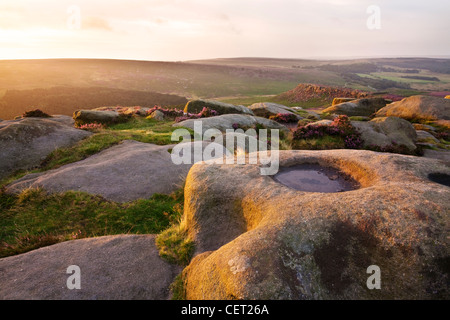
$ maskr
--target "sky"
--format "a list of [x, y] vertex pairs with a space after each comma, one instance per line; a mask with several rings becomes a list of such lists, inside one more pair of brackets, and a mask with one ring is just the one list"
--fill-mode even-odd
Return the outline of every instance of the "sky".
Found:
[[160, 61], [180, 61], [217, 58], [240, 57], [305, 58], [311, 59], [408, 56], [427, 57], [450, 56], [450, 0], [318, 0], [314, 1], [300, 0], [62, 0], [0, 0], [0, 59], [73, 58], [101, 58]]

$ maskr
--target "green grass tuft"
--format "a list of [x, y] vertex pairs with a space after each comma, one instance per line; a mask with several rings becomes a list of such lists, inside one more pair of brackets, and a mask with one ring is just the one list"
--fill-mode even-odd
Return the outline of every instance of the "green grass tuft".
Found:
[[170, 195], [155, 194], [150, 199], [141, 199], [126, 203], [118, 203], [106, 200], [102, 197], [80, 192], [71, 191], [57, 194], [47, 194], [43, 189], [28, 189], [15, 196], [0, 193], [0, 227], [0, 257], [22, 253], [43, 246], [63, 241], [81, 238], [117, 234], [156, 234], [168, 228], [179, 220], [181, 214], [180, 205], [183, 201], [183, 188]]

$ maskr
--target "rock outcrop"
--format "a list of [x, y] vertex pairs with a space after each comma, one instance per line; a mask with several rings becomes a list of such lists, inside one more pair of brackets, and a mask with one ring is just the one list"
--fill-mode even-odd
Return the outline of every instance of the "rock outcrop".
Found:
[[201, 112], [204, 107], [214, 110], [219, 114], [246, 114], [253, 115], [253, 112], [248, 108], [244, 106], [238, 105], [238, 106], [231, 104], [226, 103], [212, 100], [206, 100], [199, 99], [195, 100], [192, 100], [187, 103], [184, 109], [184, 113], [193, 113], [193, 114]]
[[334, 105], [322, 111], [322, 112], [326, 113], [343, 115], [352, 116], [370, 116], [382, 108], [387, 104], [386, 100], [382, 98], [365, 98], [363, 99], [359, 99]]
[[0, 122], [0, 179], [12, 174], [16, 171], [22, 169], [26, 170], [37, 166], [53, 151], [58, 148], [68, 147], [85, 138], [91, 135], [92, 133], [74, 128], [66, 124], [68, 121], [64, 116], [52, 118], [23, 118], [16, 120], [9, 120]]
[[367, 97], [370, 94], [363, 92], [347, 88], [344, 88], [328, 86], [312, 84], [307, 84], [301, 83], [295, 88], [291, 90], [281, 94], [277, 97], [281, 100], [287, 100], [293, 103], [299, 103], [309, 101], [313, 99], [322, 101], [326, 104], [331, 103], [334, 98], [349, 98], [358, 99]]
[[296, 115], [298, 119], [301, 119], [302, 117], [296, 114], [292, 108], [279, 104], [267, 102], [264, 102], [260, 103], [255, 103], [249, 106], [249, 108], [254, 114], [256, 116], [268, 118], [275, 115], [280, 114], [292, 114]]
[[352, 121], [351, 124], [360, 131], [364, 147], [378, 147], [382, 148], [392, 146], [403, 146], [412, 151], [416, 150], [417, 133], [411, 123], [403, 119], [395, 117], [378, 117], [380, 118], [375, 118], [370, 121]]
[[[360, 189], [337, 193], [301, 192], [278, 183], [269, 176], [261, 176], [258, 165], [222, 165], [209, 163], [197, 164], [190, 169], [185, 188], [185, 217], [189, 234], [196, 244], [196, 255], [182, 274], [187, 299], [443, 299], [449, 299], [448, 272], [450, 241], [447, 234], [450, 220], [450, 187], [430, 180], [431, 175], [450, 176], [450, 168], [434, 159], [358, 150], [331, 150], [327, 151], [280, 151], [280, 167], [286, 167], [306, 163], [315, 163], [336, 168], [350, 175], [360, 183]], [[367, 271], [373, 264], [381, 269], [381, 290], [368, 290], [367, 283], [370, 275]]]
[[202, 133], [209, 129], [216, 129], [224, 132], [228, 129], [237, 129], [232, 126], [234, 125], [240, 128], [248, 128], [253, 127], [256, 125], [261, 125], [269, 129], [278, 129], [283, 131], [287, 133], [289, 129], [275, 121], [261, 117], [239, 114], [227, 114], [218, 116], [205, 118], [195, 119], [191, 119], [179, 122], [174, 124], [173, 126], [178, 127], [184, 127], [194, 129], [194, 123], [197, 122], [202, 124]]

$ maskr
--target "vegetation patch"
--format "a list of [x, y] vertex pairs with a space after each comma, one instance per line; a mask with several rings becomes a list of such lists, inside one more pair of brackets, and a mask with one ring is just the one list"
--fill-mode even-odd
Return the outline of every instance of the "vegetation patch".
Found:
[[291, 113], [278, 113], [278, 114], [270, 116], [269, 119], [272, 120], [282, 123], [293, 123], [298, 121], [298, 117], [295, 114]]
[[0, 192], [0, 258], [29, 251], [44, 246], [63, 241], [89, 237], [120, 234], [153, 234], [161, 232], [179, 221], [182, 210], [180, 208], [184, 198], [184, 190], [180, 189], [170, 195], [154, 194], [150, 199], [142, 199], [126, 203], [119, 203], [108, 201], [101, 197], [81, 192], [72, 191], [56, 194], [47, 194], [43, 189], [28, 189], [17, 195], [10, 195]]
[[39, 109], [35, 109], [33, 110], [25, 111], [22, 115], [23, 118], [28, 117], [35, 117], [48, 118], [52, 117], [50, 115], [46, 113]]
[[185, 220], [181, 218], [183, 213], [181, 206], [178, 206], [180, 219], [177, 224], [175, 224], [158, 235], [156, 239], [156, 244], [160, 252], [160, 256], [171, 263], [178, 264], [182, 266], [187, 266], [191, 259], [195, 248], [194, 241], [189, 238]]
[[350, 120], [346, 115], [337, 116], [330, 125], [317, 125], [311, 124], [297, 127], [293, 132], [293, 142], [295, 149], [303, 147], [309, 149], [332, 149], [339, 148], [360, 149], [363, 144], [360, 134], [351, 124]]

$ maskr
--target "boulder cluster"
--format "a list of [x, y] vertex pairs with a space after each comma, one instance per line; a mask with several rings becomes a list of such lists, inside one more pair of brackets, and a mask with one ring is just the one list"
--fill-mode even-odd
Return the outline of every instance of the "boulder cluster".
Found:
[[[246, 164], [217, 162], [217, 158], [196, 160], [181, 164], [174, 163], [171, 154], [180, 144], [159, 145], [127, 140], [80, 161], [39, 173], [30, 173], [8, 184], [4, 192], [19, 193], [28, 188], [42, 188], [52, 193], [74, 190], [99, 195], [110, 201], [126, 202], [149, 197], [155, 193], [170, 193], [184, 185], [184, 210], [182, 221], [188, 239], [195, 243], [195, 253], [187, 266], [178, 266], [163, 260], [158, 254], [154, 235], [120, 235], [68, 241], [15, 256], [0, 259], [0, 299], [170, 299], [169, 287], [177, 274], [185, 299], [449, 299], [449, 282], [450, 172], [448, 151], [442, 150], [450, 120], [450, 100], [431, 96], [413, 96], [395, 102], [354, 91], [332, 93], [333, 105], [316, 112], [269, 102], [256, 103], [246, 107], [209, 100], [191, 100], [186, 105], [182, 114], [197, 114], [203, 110], [215, 110], [213, 116], [189, 119], [173, 123], [173, 129], [195, 130], [200, 122], [202, 133], [210, 129], [217, 129], [223, 136], [212, 141], [185, 142], [183, 150], [208, 149], [221, 150], [220, 157], [233, 157], [245, 153]], [[152, 121], [164, 121], [179, 113], [140, 107], [106, 107], [93, 110], [77, 110], [73, 116], [25, 117], [0, 122], [0, 179], [7, 178], [19, 170], [30, 170], [40, 166], [45, 158], [56, 149], [72, 146], [94, 134], [82, 128], [91, 124], [110, 125], [126, 121], [132, 117], [146, 117]], [[261, 143], [258, 136], [247, 137], [244, 131], [252, 128], [279, 129], [287, 139], [301, 126], [320, 134], [319, 128], [336, 125], [341, 119], [357, 133], [361, 143], [361, 150], [279, 150], [277, 165], [280, 169], [306, 165], [315, 165], [336, 170], [356, 181], [357, 189], [331, 193], [299, 191], [277, 182], [273, 175], [262, 175], [261, 153], [249, 149], [249, 143]], [[58, 274], [65, 273], [68, 265], [80, 265], [85, 271], [83, 291], [67, 291]], [[371, 265], [381, 269], [381, 289], [371, 289], [367, 284]], [[228, 150], [225, 139], [243, 137], [247, 144], [240, 150]], [[323, 94], [327, 90], [315, 88], [310, 94]], [[425, 147], [425, 156], [416, 156]], [[338, 127], [323, 132], [344, 130]]]

